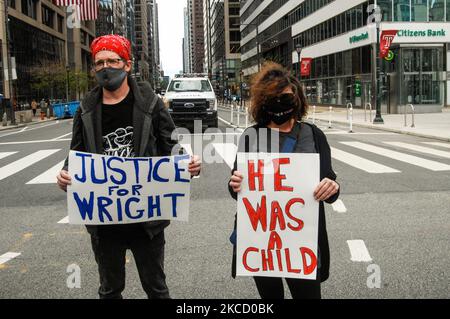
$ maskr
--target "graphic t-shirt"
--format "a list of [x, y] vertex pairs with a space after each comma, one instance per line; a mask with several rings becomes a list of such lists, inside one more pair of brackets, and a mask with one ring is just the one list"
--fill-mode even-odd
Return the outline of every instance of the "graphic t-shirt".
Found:
[[[135, 157], [135, 152], [133, 144], [134, 139], [133, 122], [133, 110], [134, 98], [131, 89], [126, 98], [116, 104], [102, 104], [102, 124], [103, 146], [103, 155], [126, 157]], [[120, 238], [124, 238], [140, 236], [146, 236], [145, 232], [141, 224], [137, 223], [136, 224], [116, 225], [109, 225], [99, 226], [98, 231], [100, 236]]]

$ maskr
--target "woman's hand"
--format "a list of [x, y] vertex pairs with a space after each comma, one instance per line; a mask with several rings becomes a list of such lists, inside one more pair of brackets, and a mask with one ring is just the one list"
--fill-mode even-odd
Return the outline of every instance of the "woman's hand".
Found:
[[67, 185], [71, 185], [71, 178], [69, 174], [66, 170], [61, 170], [59, 174], [59, 175], [56, 176], [57, 180], [57, 183], [60, 189], [64, 191], [67, 191]]
[[229, 184], [235, 193], [237, 193], [241, 191], [241, 187], [243, 179], [243, 175], [238, 171], [236, 170], [231, 177]]
[[319, 184], [316, 188], [314, 192], [314, 196], [317, 201], [324, 201], [326, 200], [337, 193], [339, 189], [339, 184], [332, 180], [327, 178], [324, 178]]
[[200, 173], [201, 168], [201, 164], [199, 156], [195, 155], [194, 154], [191, 158], [191, 160], [188, 167], [188, 170], [191, 175], [191, 177], [198, 176]]

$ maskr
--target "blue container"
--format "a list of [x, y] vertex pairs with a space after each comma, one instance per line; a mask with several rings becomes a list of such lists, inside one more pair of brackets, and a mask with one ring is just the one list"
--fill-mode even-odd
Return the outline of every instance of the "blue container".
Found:
[[72, 101], [74, 102], [62, 103], [54, 104], [53, 106], [53, 110], [55, 117], [60, 118], [68, 118], [73, 117], [77, 110], [80, 105], [80, 101]]

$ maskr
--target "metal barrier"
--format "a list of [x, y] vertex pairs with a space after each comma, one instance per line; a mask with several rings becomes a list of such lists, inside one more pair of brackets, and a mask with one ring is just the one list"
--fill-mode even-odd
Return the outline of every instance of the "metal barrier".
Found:
[[315, 117], [316, 111], [316, 107], [317, 106], [313, 105], [313, 116], [312, 123], [315, 124]]
[[364, 112], [365, 122], [367, 121], [366, 110], [367, 110], [367, 106], [369, 106], [369, 122], [373, 121], [372, 120], [372, 106], [370, 102], [367, 102], [364, 107]]
[[234, 123], [233, 122], [234, 116], [233, 112], [234, 110], [233, 103], [231, 106], [231, 110], [230, 114], [231, 112], [230, 124]]
[[349, 120], [350, 126], [349, 133], [353, 133], [353, 108], [354, 107], [350, 106], [349, 113], [350, 113]]
[[414, 128], [415, 126], [415, 109], [413, 105], [414, 104], [408, 104], [404, 106], [404, 125], [406, 128], [407, 124], [407, 106], [409, 106], [411, 107], [412, 115], [412, 121], [411, 128]]
[[347, 103], [346, 107], [347, 109], [347, 120], [349, 120], [349, 107], [352, 108], [352, 106], [353, 108], [352, 103]]
[[249, 116], [249, 112], [247, 107], [245, 107], [245, 127], [248, 128], [248, 122]]
[[333, 109], [330, 105], [329, 110], [329, 123], [328, 128], [332, 128], [332, 109]]

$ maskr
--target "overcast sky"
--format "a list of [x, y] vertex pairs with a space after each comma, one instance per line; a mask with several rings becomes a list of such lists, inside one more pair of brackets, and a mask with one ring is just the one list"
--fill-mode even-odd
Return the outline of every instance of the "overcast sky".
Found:
[[182, 49], [182, 40], [184, 36], [184, 21], [183, 10], [186, 4], [186, 0], [157, 0], [159, 11], [159, 28], [160, 56], [162, 67], [166, 75], [170, 76], [171, 78], [182, 70], [183, 66]]

